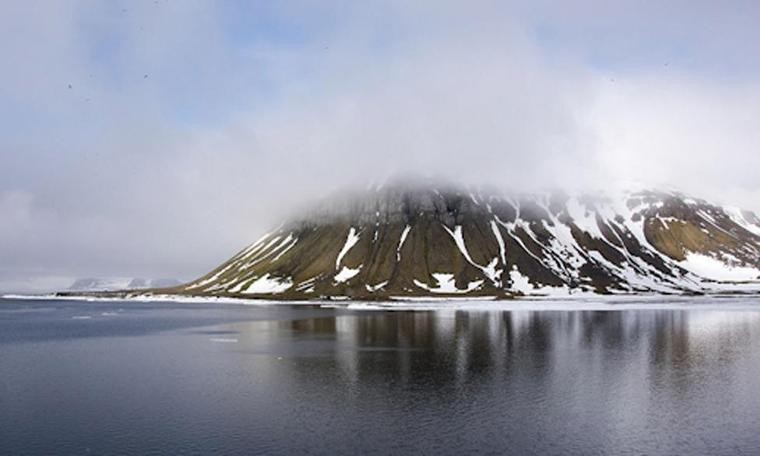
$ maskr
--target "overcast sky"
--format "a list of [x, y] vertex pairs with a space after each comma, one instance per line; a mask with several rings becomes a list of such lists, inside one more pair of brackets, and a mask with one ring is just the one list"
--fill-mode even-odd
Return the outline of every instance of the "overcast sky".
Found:
[[291, 207], [342, 187], [405, 172], [442, 176], [466, 183], [480, 183], [527, 190], [550, 185], [602, 188], [624, 181], [675, 188], [715, 201], [760, 211], [760, 5], [757, 1], [579, 1], [575, 2], [317, 1], [61, 1], [39, 2], [4, 0], [0, 10], [0, 292], [62, 287], [75, 277], [172, 277], [190, 279], [207, 271], [278, 222]]

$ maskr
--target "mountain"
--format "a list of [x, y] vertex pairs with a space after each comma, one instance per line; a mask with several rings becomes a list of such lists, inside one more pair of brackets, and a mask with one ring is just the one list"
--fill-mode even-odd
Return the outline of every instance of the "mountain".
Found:
[[359, 194], [322, 203], [267, 234], [204, 277], [168, 291], [181, 294], [296, 299], [334, 298], [387, 299], [395, 297], [552, 295], [582, 293], [616, 294], [633, 293], [704, 293], [760, 290], [760, 219], [751, 212], [716, 205], [675, 192], [645, 190], [606, 195], [572, 195], [560, 192], [526, 195], [503, 195], [497, 192], [445, 186], [403, 184], [371, 189]]
[[178, 279], [170, 278], [161, 278], [153, 279], [137, 278], [133, 278], [129, 283], [126, 288], [129, 289], [137, 289], [160, 288], [165, 288], [174, 287], [182, 284]]
[[68, 291], [84, 292], [124, 290], [128, 290], [175, 287], [181, 285], [180, 281], [176, 279], [155, 279], [133, 278], [81, 278], [75, 280], [69, 288]]

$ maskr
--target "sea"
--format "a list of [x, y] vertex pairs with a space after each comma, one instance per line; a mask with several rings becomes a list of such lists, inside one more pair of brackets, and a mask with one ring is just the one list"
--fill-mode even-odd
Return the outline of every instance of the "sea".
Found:
[[701, 298], [563, 302], [426, 302], [378, 305], [346, 302], [305, 303], [301, 304], [214, 302], [24, 299], [0, 298], [0, 455], [250, 455], [254, 454], [385, 455], [418, 454], [583, 455], [760, 455], [760, 298]]

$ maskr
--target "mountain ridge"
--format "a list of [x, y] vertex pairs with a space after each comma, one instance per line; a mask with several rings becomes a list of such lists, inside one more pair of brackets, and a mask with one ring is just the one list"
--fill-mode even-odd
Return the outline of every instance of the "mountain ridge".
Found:
[[639, 190], [610, 195], [554, 193], [504, 195], [493, 190], [471, 189], [450, 184], [434, 185], [426, 182], [380, 186], [315, 205], [255, 242], [206, 275], [182, 286], [160, 291], [187, 295], [243, 297], [277, 299], [388, 299], [408, 297], [466, 297], [485, 296], [503, 298], [536, 295], [660, 293], [666, 294], [758, 291], [760, 285], [760, 221], [754, 213], [716, 205], [672, 191]]

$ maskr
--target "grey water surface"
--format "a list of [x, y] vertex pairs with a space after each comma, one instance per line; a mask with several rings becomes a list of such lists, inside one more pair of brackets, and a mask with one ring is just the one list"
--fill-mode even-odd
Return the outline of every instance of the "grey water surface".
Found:
[[746, 310], [503, 311], [497, 310], [358, 311], [302, 305], [250, 306], [228, 304], [47, 301], [0, 299], [0, 455], [130, 454], [151, 455], [210, 454], [400, 454], [713, 455], [760, 455], [760, 311]]

